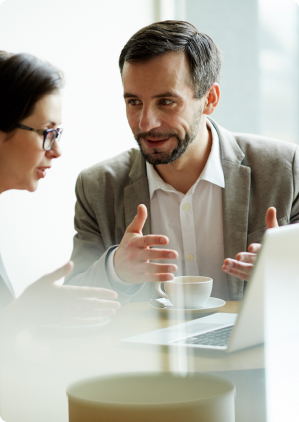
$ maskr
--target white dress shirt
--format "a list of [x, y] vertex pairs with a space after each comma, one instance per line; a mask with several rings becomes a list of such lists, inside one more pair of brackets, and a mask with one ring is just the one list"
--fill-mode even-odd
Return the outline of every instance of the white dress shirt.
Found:
[[[167, 248], [176, 250], [179, 254], [179, 259], [168, 261], [177, 264], [178, 270], [174, 276], [187, 275], [199, 275], [213, 277], [213, 285], [212, 296], [229, 301], [229, 296], [225, 272], [221, 269], [224, 258], [222, 203], [222, 190], [225, 186], [224, 176], [222, 167], [218, 134], [212, 124], [208, 120], [207, 122], [212, 134], [212, 148], [205, 167], [198, 179], [185, 195], [163, 181], [153, 166], [148, 163], [146, 165], [149, 187], [151, 214], [151, 230], [152, 234], [166, 235], [170, 239]], [[109, 255], [107, 269], [108, 273], [114, 287], [127, 294], [133, 294], [140, 290], [141, 286], [131, 285], [120, 280], [114, 269], [113, 262], [114, 251]], [[165, 264], [168, 260], [160, 260]]]

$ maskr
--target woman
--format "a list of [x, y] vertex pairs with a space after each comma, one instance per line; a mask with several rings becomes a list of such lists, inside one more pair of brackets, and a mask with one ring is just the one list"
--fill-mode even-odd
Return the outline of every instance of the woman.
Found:
[[[62, 133], [61, 125], [61, 101], [60, 92], [63, 82], [62, 74], [49, 64], [27, 54], [11, 54], [0, 50], [0, 193], [12, 189], [27, 190], [31, 192], [36, 190], [40, 179], [46, 177], [46, 172], [52, 166], [52, 159], [56, 159], [62, 154], [58, 143]], [[85, 323], [93, 323], [104, 315], [111, 315], [120, 307], [119, 303], [113, 300], [117, 298], [116, 292], [107, 289], [66, 286], [58, 286], [54, 282], [70, 272], [73, 264], [69, 263], [55, 272], [46, 276], [29, 286], [19, 298], [15, 300], [12, 286], [8, 278], [0, 255], [0, 309], [4, 309], [0, 315], [0, 333], [13, 333], [31, 324], [39, 323], [56, 324], [62, 320], [69, 320], [74, 319], [77, 324], [82, 312], [87, 317]], [[11, 322], [7, 329], [7, 321]]]

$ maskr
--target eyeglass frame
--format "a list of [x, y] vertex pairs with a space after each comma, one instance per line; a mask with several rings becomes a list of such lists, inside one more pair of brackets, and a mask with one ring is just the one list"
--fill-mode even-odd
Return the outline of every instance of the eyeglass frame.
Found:
[[[36, 129], [20, 124], [16, 124], [15, 127], [18, 128], [30, 131], [33, 131], [43, 136], [43, 149], [46, 151], [50, 151], [52, 148], [56, 140], [58, 142], [60, 138], [63, 131], [63, 128], [51, 129], [44, 130], [42, 129]], [[46, 138], [49, 132], [55, 132], [55, 136], [49, 148], [45, 148], [45, 144]]]

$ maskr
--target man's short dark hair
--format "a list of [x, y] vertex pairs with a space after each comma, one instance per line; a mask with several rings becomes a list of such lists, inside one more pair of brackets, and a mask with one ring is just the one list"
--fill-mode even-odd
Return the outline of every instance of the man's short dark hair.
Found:
[[192, 82], [195, 92], [195, 98], [202, 98], [203, 96], [214, 82], [218, 82], [221, 68], [221, 57], [219, 49], [210, 37], [200, 32], [192, 24], [182, 21], [167, 20], [169, 21], [157, 22], [143, 28], [133, 35], [124, 47], [120, 55], [119, 61], [119, 65], [121, 73], [125, 62], [131, 62], [146, 61], [154, 58], [169, 52], [178, 51], [184, 51], [189, 61]]

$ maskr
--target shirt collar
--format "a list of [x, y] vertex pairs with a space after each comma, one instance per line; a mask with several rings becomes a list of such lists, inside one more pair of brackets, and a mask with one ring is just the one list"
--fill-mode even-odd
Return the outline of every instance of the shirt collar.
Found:
[[[219, 141], [219, 137], [217, 132], [212, 123], [207, 119], [207, 125], [211, 131], [212, 135], [212, 146], [211, 151], [206, 164], [201, 174], [195, 184], [193, 185], [192, 189], [193, 193], [197, 185], [200, 180], [204, 180], [219, 186], [219, 187], [224, 188], [225, 186], [225, 182], [224, 175], [221, 162], [221, 158]], [[177, 192], [172, 186], [164, 182], [160, 176], [155, 169], [154, 166], [146, 162], [146, 166], [149, 188], [150, 199], [152, 199], [153, 195], [156, 190], [161, 189], [167, 192]]]
[[219, 186], [224, 189], [225, 185], [225, 182], [223, 170], [221, 161], [221, 157], [219, 139], [218, 133], [212, 123], [207, 119], [207, 125], [210, 129], [212, 134], [212, 146], [211, 151], [206, 164], [197, 182], [200, 180], [205, 180], [209, 182]]

